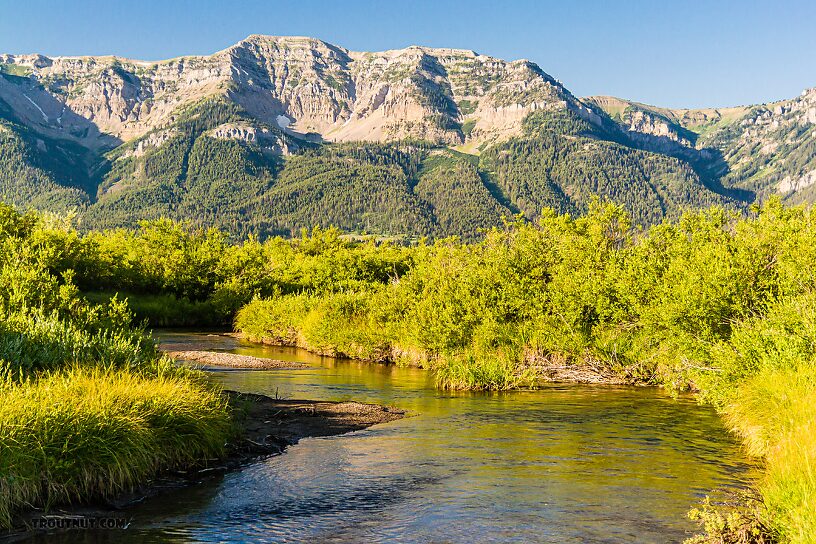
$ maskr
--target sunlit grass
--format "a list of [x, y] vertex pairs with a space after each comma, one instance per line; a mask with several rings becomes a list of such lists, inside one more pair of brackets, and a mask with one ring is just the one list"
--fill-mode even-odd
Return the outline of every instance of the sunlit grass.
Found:
[[535, 386], [537, 375], [534, 370], [520, 365], [515, 357], [500, 352], [495, 354], [481, 355], [470, 353], [442, 357], [434, 366], [437, 385], [443, 389], [466, 390], [504, 390]]
[[726, 409], [726, 421], [743, 439], [750, 454], [766, 458], [766, 472], [758, 484], [758, 489], [767, 511], [766, 522], [778, 535], [780, 541], [801, 544], [816, 542], [816, 369], [804, 367], [761, 372], [742, 384], [733, 400]]
[[9, 526], [16, 511], [25, 507], [77, 502], [113, 496], [167, 469], [191, 465], [221, 455], [233, 429], [227, 402], [218, 392], [176, 372], [147, 376], [132, 371], [74, 367], [20, 383], [13, 382], [8, 373], [0, 389], [0, 526]]

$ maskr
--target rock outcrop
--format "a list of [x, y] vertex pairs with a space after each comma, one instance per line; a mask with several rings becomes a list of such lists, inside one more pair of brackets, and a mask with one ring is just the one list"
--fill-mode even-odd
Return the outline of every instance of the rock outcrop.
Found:
[[152, 63], [113, 57], [45, 57], [41, 55], [1, 55], [0, 63], [6, 73], [22, 73], [11, 81], [0, 77], [0, 98], [11, 105], [25, 121], [52, 136], [62, 136], [95, 147], [133, 140], [170, 123], [179, 108], [215, 94], [228, 97], [260, 122], [280, 127], [293, 135], [318, 135], [326, 141], [386, 141], [413, 138], [455, 145], [466, 143], [476, 145], [504, 139], [520, 132], [522, 120], [533, 110], [583, 107], [562, 85], [528, 60], [509, 62], [464, 50], [417, 47], [373, 53], [353, 52], [313, 38], [253, 36], [211, 56], [190, 56]]

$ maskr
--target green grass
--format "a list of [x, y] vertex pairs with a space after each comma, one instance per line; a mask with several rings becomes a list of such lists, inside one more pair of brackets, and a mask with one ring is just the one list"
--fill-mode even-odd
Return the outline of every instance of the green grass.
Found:
[[753, 377], [738, 384], [731, 400], [724, 408], [725, 421], [744, 441], [748, 453], [765, 460], [765, 470], [747, 496], [743, 505], [724, 510], [706, 499], [701, 509], [695, 509], [690, 512], [690, 517], [702, 523], [705, 533], [687, 541], [687, 544], [719, 544], [726, 543], [767, 544], [771, 543], [810, 544], [816, 542], [816, 372], [812, 369], [764, 370]]
[[519, 362], [517, 357], [500, 352], [490, 354], [480, 355], [469, 353], [447, 356], [436, 362], [434, 366], [437, 386], [443, 389], [464, 390], [494, 390], [498, 391], [536, 386], [538, 374], [532, 369], [522, 366]]
[[31, 75], [32, 71], [30, 67], [14, 64], [0, 64], [0, 74], [13, 76], [18, 77], [27, 77]]
[[727, 407], [725, 413], [727, 423], [742, 437], [749, 452], [766, 460], [766, 471], [756, 486], [765, 508], [764, 520], [780, 541], [796, 544], [808, 544], [816, 542], [816, 369], [806, 369], [764, 370], [740, 385], [736, 397]]
[[765, 461], [766, 470], [756, 484], [756, 492], [762, 507], [756, 516], [779, 543], [810, 544], [816, 542], [816, 294], [806, 294], [777, 301], [764, 316], [751, 318], [737, 325], [728, 342], [721, 343], [712, 350], [712, 360], [719, 372], [700, 375], [699, 381], [705, 397], [720, 408], [727, 424], [742, 440], [749, 454]]
[[222, 455], [226, 441], [233, 431], [226, 401], [216, 389], [203, 387], [186, 377], [169, 374], [150, 377], [130, 371], [74, 367], [35, 380], [16, 383], [7, 377], [0, 392], [0, 526], [10, 527], [15, 511], [29, 507], [82, 502], [111, 496], [128, 489], [165, 470], [188, 466]]

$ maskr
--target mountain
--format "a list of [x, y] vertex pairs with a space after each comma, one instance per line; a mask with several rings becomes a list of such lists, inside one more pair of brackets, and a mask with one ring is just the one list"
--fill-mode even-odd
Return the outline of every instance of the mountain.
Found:
[[235, 234], [289, 234], [310, 226], [333, 224], [349, 231], [411, 236], [478, 236], [479, 231], [519, 212], [533, 221], [545, 206], [580, 214], [596, 195], [621, 202], [641, 224], [649, 224], [687, 208], [715, 204], [737, 207], [776, 190], [795, 201], [809, 200], [808, 154], [814, 135], [796, 129], [810, 122], [811, 94], [776, 105], [720, 110], [668, 110], [608, 97], [577, 98], [535, 64], [525, 60], [508, 62], [466, 50], [417, 47], [381, 52], [354, 52], [313, 38], [252, 36], [217, 54], [148, 62], [112, 57], [47, 57], [40, 55], [0, 55], [0, 198], [19, 206], [78, 211], [83, 227], [133, 226], [140, 220], [164, 216], [225, 228]]
[[816, 87], [804, 91], [796, 98], [765, 104], [716, 109], [674, 109], [660, 108], [612, 97], [589, 97], [584, 101], [602, 109], [636, 140], [649, 149], [680, 157], [709, 171], [707, 176], [744, 200], [763, 199], [775, 194], [792, 203], [812, 203], [816, 201], [816, 96]]

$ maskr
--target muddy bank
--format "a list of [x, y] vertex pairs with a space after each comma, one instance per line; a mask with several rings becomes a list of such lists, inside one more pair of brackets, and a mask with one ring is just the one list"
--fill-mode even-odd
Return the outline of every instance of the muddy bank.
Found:
[[239, 449], [275, 453], [277, 448], [295, 444], [302, 438], [343, 434], [405, 417], [405, 412], [396, 408], [355, 402], [339, 402], [275, 399], [260, 395], [233, 392], [229, 391], [230, 398], [236, 411], [236, 419], [242, 430], [242, 439], [235, 444]]
[[148, 481], [134, 489], [109, 499], [84, 504], [49, 508], [47, 513], [40, 509], [33, 510], [21, 516], [18, 529], [0, 537], [0, 542], [12, 542], [26, 539], [34, 529], [27, 528], [46, 518], [55, 519], [73, 519], [128, 518], [127, 509], [160, 494], [200, 483], [257, 460], [280, 453], [303, 438], [340, 435], [406, 417], [406, 412], [391, 407], [353, 402], [340, 402], [276, 399], [261, 395], [225, 391], [233, 410], [236, 427], [235, 437], [228, 447], [228, 456], [223, 459], [212, 459], [195, 467], [169, 472]]
[[296, 369], [309, 368], [306, 364], [297, 362], [263, 358], [228, 353], [205, 351], [190, 350], [186, 351], [164, 351], [167, 355], [175, 359], [200, 363], [209, 366], [248, 369]]

